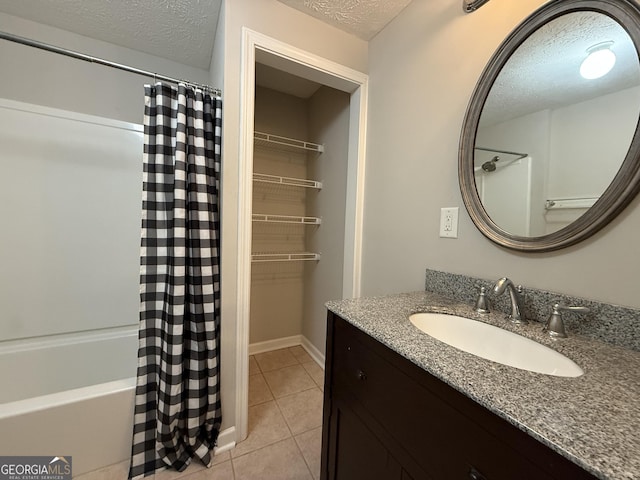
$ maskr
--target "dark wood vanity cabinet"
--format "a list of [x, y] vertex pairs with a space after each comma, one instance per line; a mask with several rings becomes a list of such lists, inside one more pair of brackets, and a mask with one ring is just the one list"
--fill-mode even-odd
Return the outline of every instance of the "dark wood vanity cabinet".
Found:
[[325, 380], [321, 478], [325, 480], [446, 480], [451, 479], [496, 480], [595, 479], [589, 473], [372, 338], [329, 311]]

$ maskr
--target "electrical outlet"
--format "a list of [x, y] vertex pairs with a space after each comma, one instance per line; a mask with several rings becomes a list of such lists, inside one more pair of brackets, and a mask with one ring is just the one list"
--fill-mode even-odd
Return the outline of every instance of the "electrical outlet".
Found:
[[458, 238], [458, 207], [447, 207], [445, 208], [441, 208], [440, 227], [440, 237], [449, 238]]

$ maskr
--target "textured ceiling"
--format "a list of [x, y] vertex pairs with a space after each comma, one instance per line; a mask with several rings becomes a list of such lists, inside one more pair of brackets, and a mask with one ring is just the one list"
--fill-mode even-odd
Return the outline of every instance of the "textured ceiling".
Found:
[[370, 40], [407, 6], [412, 0], [278, 0], [283, 3], [332, 25], [342, 30], [357, 36], [365, 40]]
[[[640, 69], [635, 48], [624, 30], [607, 16], [591, 12], [575, 12], [558, 18], [541, 28], [520, 46], [501, 73], [485, 105], [482, 121], [490, 123], [555, 106], [577, 102], [639, 83]], [[222, 0], [0, 0], [0, 11], [30, 20], [204, 69], [209, 69], [216, 27]], [[285, 4], [364, 39], [370, 39], [407, 6], [411, 0], [279, 0]], [[597, 42], [614, 40], [612, 49], [619, 58], [611, 74], [598, 80], [586, 81], [579, 76], [578, 69], [587, 49]], [[272, 79], [274, 72], [261, 72], [264, 82], [279, 83]], [[308, 94], [297, 92], [301, 97]]]
[[[558, 17], [535, 32], [516, 50], [500, 73], [489, 95], [482, 114], [482, 124], [491, 124], [546, 109], [575, 103], [640, 84], [640, 67], [636, 50], [630, 38], [624, 29], [608, 16], [594, 12], [585, 11], [571, 13]], [[614, 41], [611, 50], [616, 54], [617, 60], [612, 72], [596, 80], [584, 80], [579, 73], [579, 68], [587, 53], [589, 47], [604, 41]]]
[[6, 13], [107, 42], [137, 50], [203, 69], [208, 69], [211, 59], [215, 33], [222, 0], [0, 0], [0, 11]]
[[[0, 0], [0, 11], [12, 15], [139, 51], [203, 69], [209, 69], [219, 13], [223, 0]], [[412, 0], [279, 0], [283, 3], [366, 40], [370, 39], [401, 11]]]

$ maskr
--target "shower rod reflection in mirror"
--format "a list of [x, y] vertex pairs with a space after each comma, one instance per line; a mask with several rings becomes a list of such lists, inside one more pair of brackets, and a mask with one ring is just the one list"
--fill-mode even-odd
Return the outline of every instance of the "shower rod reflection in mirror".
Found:
[[468, 13], [472, 12], [476, 10], [489, 1], [490, 0], [463, 0], [463, 10]]

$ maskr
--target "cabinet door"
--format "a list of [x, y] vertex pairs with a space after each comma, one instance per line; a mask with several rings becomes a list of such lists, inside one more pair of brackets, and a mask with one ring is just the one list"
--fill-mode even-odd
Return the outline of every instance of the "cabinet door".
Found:
[[331, 417], [331, 429], [333, 433], [330, 443], [331, 452], [329, 454], [333, 459], [328, 476], [329, 480], [400, 480], [407, 477], [402, 477], [402, 471], [399, 464], [390, 454], [385, 447], [369, 429], [355, 411], [348, 406], [348, 401], [338, 396], [334, 396]]
[[325, 395], [342, 391], [343, 398], [353, 398], [349, 405], [365, 422], [365, 427], [377, 437], [412, 477], [423, 479], [426, 474], [416, 472], [421, 471], [437, 480], [483, 479], [496, 480], [563, 480], [594, 479], [593, 476], [466, 397], [338, 317], [333, 317], [330, 327], [331, 338], [327, 349], [330, 361], [330, 385]]
[[414, 480], [413, 477], [411, 477], [403, 468], [401, 479], [404, 480]]

